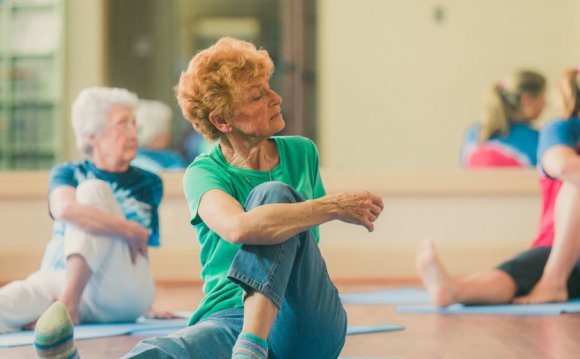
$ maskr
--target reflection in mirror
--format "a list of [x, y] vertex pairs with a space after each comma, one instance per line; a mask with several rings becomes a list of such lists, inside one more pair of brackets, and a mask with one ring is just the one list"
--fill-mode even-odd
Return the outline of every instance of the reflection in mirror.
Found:
[[[29, 168], [48, 169], [56, 162], [77, 157], [70, 129], [69, 105], [82, 88], [98, 84], [128, 88], [143, 98], [159, 100], [170, 105], [174, 113], [173, 148], [185, 154], [184, 138], [191, 130], [177, 109], [172, 89], [180, 73], [194, 53], [223, 35], [237, 36], [252, 41], [269, 51], [277, 66], [272, 85], [283, 97], [287, 134], [300, 134], [313, 138], [318, 143], [323, 167], [335, 169], [423, 170], [447, 170], [459, 168], [461, 142], [468, 125], [481, 120], [480, 109], [482, 93], [488, 85], [517, 69], [532, 69], [546, 76], [549, 86], [562, 70], [580, 63], [580, 47], [577, 40], [580, 35], [580, 3], [576, 0], [492, 0], [481, 2], [411, 0], [402, 2], [333, 0], [247, 0], [241, 5], [237, 0], [94, 0], [88, 10], [74, 2], [53, 0], [50, 6], [29, 6], [13, 11], [19, 4], [13, 1], [0, 2], [0, 24], [11, 24], [0, 29], [0, 169]], [[548, 96], [547, 106], [536, 127], [541, 127], [554, 112]], [[194, 155], [197, 141], [193, 140], [190, 151], [189, 158]]]
[[[449, 170], [459, 168], [460, 150], [464, 132], [469, 125], [479, 120], [481, 98], [486, 87], [513, 71], [522, 68], [535, 70], [545, 75], [550, 86], [563, 70], [580, 62], [580, 47], [577, 40], [580, 35], [580, 2], [573, 0], [542, 1], [516, 0], [462, 1], [448, 0], [436, 2], [419, 0], [407, 1], [366, 1], [362, 3], [345, 0], [320, 0], [318, 8], [318, 64], [317, 70], [319, 105], [318, 141], [324, 167], [343, 169], [428, 170]], [[538, 127], [554, 114], [550, 102]]]
[[252, 0], [243, 2], [243, 6], [236, 0], [215, 1], [201, 0], [175, 0], [171, 1], [139, 0], [122, 1], [110, 1], [109, 81], [112, 85], [129, 88], [143, 97], [157, 99], [171, 105], [175, 113], [173, 148], [181, 153], [188, 163], [208, 146], [201, 136], [194, 132], [189, 123], [184, 120], [177, 106], [172, 89], [181, 73], [195, 53], [210, 46], [223, 36], [230, 36], [250, 41], [268, 51], [274, 62], [276, 69], [271, 80], [272, 88], [284, 97], [283, 111], [287, 124], [284, 134], [299, 134], [315, 138], [313, 71], [314, 67], [314, 35], [313, 24], [309, 24], [303, 19], [312, 17], [315, 2], [309, 1]]

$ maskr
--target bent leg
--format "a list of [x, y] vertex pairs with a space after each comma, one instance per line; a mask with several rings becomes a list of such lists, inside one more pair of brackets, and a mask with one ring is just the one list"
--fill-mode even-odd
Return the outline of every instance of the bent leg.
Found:
[[162, 359], [188, 358], [205, 359], [230, 359], [232, 355], [232, 348], [242, 328], [243, 314], [243, 308], [235, 308], [222, 311], [215, 313], [206, 319], [199, 322], [194, 325], [173, 333], [169, 336], [145, 339], [139, 343], [123, 358]]
[[0, 288], [0, 334], [10, 332], [21, 330], [22, 327], [37, 320], [40, 316], [55, 300], [61, 291], [64, 284], [65, 275], [64, 271], [52, 271], [44, 270], [32, 274], [24, 280], [14, 281]]
[[[63, 303], [77, 303], [81, 322], [92, 322], [131, 321], [146, 313], [152, 303], [154, 295], [154, 287], [147, 259], [139, 255], [135, 264], [131, 263], [128, 245], [120, 238], [94, 235], [72, 225], [68, 225], [65, 234], [65, 255], [67, 259], [67, 271], [68, 277], [67, 288], [62, 299]], [[94, 206], [104, 211], [120, 217], [124, 216], [123, 212], [109, 187], [105, 182], [97, 180], [86, 180], [76, 190], [77, 200], [81, 203]]]
[[[268, 339], [271, 357], [282, 358], [328, 358], [337, 357], [344, 344], [346, 329], [346, 315], [336, 289], [329, 278], [325, 264], [311, 230], [301, 233], [278, 245], [243, 245], [238, 252], [227, 276], [246, 291], [246, 301], [255, 295], [262, 295], [268, 298], [270, 302], [265, 304], [279, 310], [271, 327]], [[246, 205], [246, 210], [268, 203], [294, 203], [304, 200], [297, 192], [287, 185], [277, 182], [268, 182], [257, 187], [250, 193]], [[257, 307], [245, 307], [244, 329], [250, 320], [273, 320], [273, 317], [262, 318]]]
[[531, 292], [526, 296], [518, 299], [516, 302], [521, 303], [534, 303], [557, 302], [566, 301], [569, 296], [567, 285], [568, 279], [573, 268], [580, 257], [580, 189], [568, 183], [563, 183], [557, 197], [555, 206], [554, 221], [555, 230], [552, 250], [547, 262], [542, 276], [540, 280]]

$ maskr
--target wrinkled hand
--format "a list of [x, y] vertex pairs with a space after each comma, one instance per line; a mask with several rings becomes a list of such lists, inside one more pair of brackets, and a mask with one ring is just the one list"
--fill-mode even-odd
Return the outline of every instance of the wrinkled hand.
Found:
[[345, 222], [364, 226], [371, 233], [374, 229], [374, 223], [378, 218], [384, 207], [382, 198], [367, 191], [363, 192], [339, 194], [336, 197], [336, 202], [339, 208], [338, 220], [339, 219]]
[[156, 308], [151, 308], [146, 315], [146, 318], [155, 319], [171, 319], [184, 318], [170, 311], [158, 310], [154, 309]]
[[136, 222], [132, 221], [127, 221], [127, 234], [124, 238], [129, 246], [130, 254], [132, 263], [135, 264], [138, 255], [140, 254], [146, 257], [147, 253], [147, 248], [148, 243], [149, 233], [145, 228]]

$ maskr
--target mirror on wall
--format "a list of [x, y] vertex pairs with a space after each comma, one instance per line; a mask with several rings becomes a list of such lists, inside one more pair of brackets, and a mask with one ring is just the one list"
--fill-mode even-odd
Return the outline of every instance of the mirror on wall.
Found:
[[[515, 69], [526, 68], [541, 72], [551, 83], [563, 69], [580, 62], [580, 6], [576, 0], [523, 0], [472, 2], [446, 0], [435, 3], [424, 0], [401, 1], [293, 0], [247, 0], [242, 7], [236, 0], [176, 0], [164, 2], [149, 0], [110, 1], [111, 20], [109, 75], [110, 83], [134, 88], [141, 96], [157, 98], [174, 104], [171, 88], [193, 54], [225, 35], [241, 37], [268, 49], [277, 67], [271, 85], [283, 95], [287, 133], [306, 135], [318, 143], [323, 167], [343, 169], [426, 170], [453, 170], [459, 168], [461, 143], [466, 127], [479, 120], [483, 90]], [[188, 132], [188, 124], [179, 118], [175, 123], [175, 135]], [[536, 126], [540, 127], [551, 116], [549, 103]], [[139, 10], [127, 20], [127, 6]], [[133, 61], [148, 62], [144, 67]]]
[[[42, 5], [19, 6], [19, 2], [0, 2], [0, 110], [0, 169], [46, 169], [58, 161], [77, 158], [68, 117], [70, 102], [82, 87], [98, 84], [125, 87], [137, 93], [141, 98], [160, 100], [171, 106], [174, 114], [172, 148], [190, 159], [195, 155], [196, 141], [190, 141], [192, 130], [177, 108], [173, 90], [180, 73], [194, 54], [222, 36], [235, 36], [251, 41], [268, 50], [277, 67], [271, 85], [283, 96], [283, 112], [288, 125], [284, 133], [308, 136], [318, 144], [322, 167], [349, 170], [366, 169], [394, 171], [458, 170], [462, 138], [467, 127], [478, 120], [484, 88], [516, 69], [525, 68], [542, 72], [551, 84], [563, 69], [580, 64], [580, 2], [576, 0], [493, 0], [474, 2], [455, 0], [428, 1], [338, 0], [101, 0], [91, 1], [95, 17], [88, 21], [85, 7], [61, 0], [45, 0]], [[17, 33], [32, 41], [44, 39], [33, 35], [43, 21], [31, 20], [51, 17], [56, 41], [49, 51], [24, 52], [17, 49], [13, 34]], [[548, 96], [548, 105], [537, 125], [541, 127], [554, 113]], [[22, 101], [17, 98], [22, 87], [39, 96]], [[52, 136], [35, 137], [29, 126], [39, 121], [46, 127], [31, 126]], [[25, 33], [5, 24], [22, 25]]]
[[172, 106], [174, 113], [172, 148], [183, 155], [187, 161], [191, 161], [199, 151], [207, 147], [180, 113], [174, 98], [173, 89], [179, 76], [195, 53], [211, 45], [224, 35], [247, 40], [268, 51], [273, 60], [276, 70], [271, 79], [271, 87], [284, 98], [283, 111], [287, 124], [284, 134], [301, 134], [312, 138], [316, 137], [314, 72], [315, 60], [314, 41], [314, 2], [302, 0], [283, 1], [279, 0], [248, 0], [241, 3], [236, 0], [170, 0], [166, 1], [146, 0], [126, 0], [122, 1], [109, 1], [109, 28], [108, 81], [111, 85], [129, 88], [143, 98], [160, 100]]
[[[324, 165], [331, 168], [348, 169], [381, 169], [393, 171], [435, 170], [444, 171], [459, 169], [461, 143], [466, 127], [478, 121], [484, 89], [516, 69], [524, 68], [538, 71], [546, 76], [550, 85], [564, 69], [580, 64], [580, 2], [573, 0], [499, 0], [477, 1], [445, 0], [435, 2], [422, 0], [400, 1], [377, 1], [320, 0], [318, 10], [318, 58], [317, 77], [319, 86], [318, 139]], [[550, 101], [542, 118], [536, 125], [541, 126], [553, 113]]]

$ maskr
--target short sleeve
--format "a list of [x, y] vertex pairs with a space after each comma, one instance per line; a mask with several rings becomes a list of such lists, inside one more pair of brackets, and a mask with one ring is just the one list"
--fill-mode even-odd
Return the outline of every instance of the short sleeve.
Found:
[[198, 213], [200, 202], [204, 194], [211, 190], [216, 189], [222, 190], [227, 193], [232, 194], [233, 190], [231, 184], [227, 179], [228, 175], [221, 167], [216, 164], [209, 158], [206, 158], [201, 161], [196, 161], [187, 168], [184, 175], [183, 184], [184, 191], [190, 213], [190, 222], [195, 225], [201, 222]]
[[558, 145], [566, 146], [576, 150], [576, 139], [574, 138], [573, 123], [571, 120], [565, 120], [560, 119], [552, 121], [541, 130], [539, 139], [538, 150], [538, 167], [543, 175], [545, 172], [542, 166], [542, 159], [544, 154], [551, 148]]
[[49, 184], [49, 194], [54, 189], [61, 186], [69, 186], [76, 187], [78, 186], [78, 182], [74, 174], [75, 170], [75, 166], [71, 163], [66, 163], [57, 166], [53, 168], [50, 175]]

